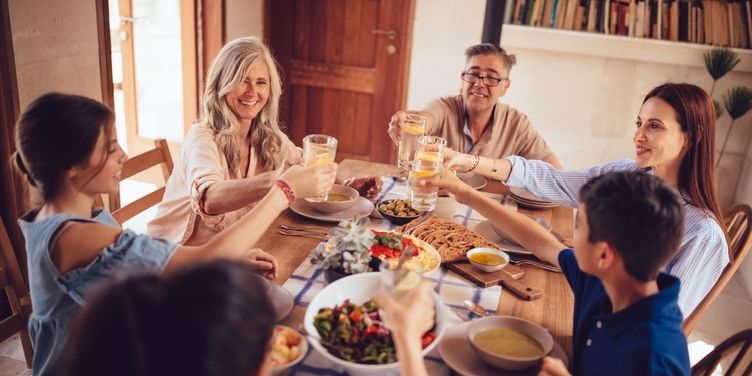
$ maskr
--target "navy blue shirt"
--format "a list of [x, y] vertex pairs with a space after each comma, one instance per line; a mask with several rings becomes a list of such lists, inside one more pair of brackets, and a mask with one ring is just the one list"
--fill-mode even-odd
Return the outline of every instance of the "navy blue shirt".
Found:
[[575, 375], [690, 375], [690, 370], [687, 343], [681, 327], [682, 315], [677, 304], [680, 283], [677, 278], [661, 272], [657, 280], [659, 290], [657, 294], [642, 299], [620, 311], [613, 314], [611, 302], [600, 279], [580, 271], [572, 249], [565, 249], [559, 255], [559, 263], [574, 293], [573, 362]]

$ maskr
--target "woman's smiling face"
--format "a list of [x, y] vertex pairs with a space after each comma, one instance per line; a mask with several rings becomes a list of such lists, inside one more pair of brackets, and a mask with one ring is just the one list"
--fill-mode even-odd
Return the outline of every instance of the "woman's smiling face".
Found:
[[680, 163], [686, 153], [687, 136], [678, 120], [676, 111], [665, 101], [657, 97], [652, 97], [645, 102], [642, 107], [636, 123], [637, 127], [633, 138], [636, 148], [636, 154], [635, 161], [639, 167], [653, 167], [676, 163]]
[[225, 96], [225, 100], [239, 122], [244, 123], [249, 122], [259, 114], [266, 104], [270, 95], [270, 74], [267, 66], [263, 59], [256, 59], [250, 66], [240, 84]]

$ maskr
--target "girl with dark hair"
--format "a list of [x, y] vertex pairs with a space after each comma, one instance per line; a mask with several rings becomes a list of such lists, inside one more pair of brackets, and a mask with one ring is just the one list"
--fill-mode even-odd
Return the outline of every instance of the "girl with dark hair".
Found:
[[134, 276], [115, 282], [92, 298], [77, 320], [61, 362], [61, 375], [91, 376], [100, 375], [166, 375], [243, 376], [268, 374], [266, 355], [276, 318], [271, 303], [264, 292], [263, 283], [253, 270], [243, 263], [218, 260], [161, 275], [149, 274]]
[[19, 223], [25, 236], [33, 311], [29, 321], [29, 331], [35, 351], [32, 367], [35, 375], [53, 374], [75, 316], [91, 292], [123, 270], [134, 268], [149, 271], [159, 271], [188, 263], [217, 258], [242, 259], [272, 279], [276, 276], [276, 260], [266, 252], [252, 247], [275, 218], [298, 195], [305, 197], [327, 192], [333, 182], [336, 171], [335, 165], [306, 168], [294, 165], [279, 174], [274, 186], [254, 209], [220, 235], [200, 246], [184, 246], [122, 229], [107, 210], [92, 210], [95, 196], [117, 191], [122, 167], [127, 157], [117, 142], [112, 111], [100, 103], [81, 96], [51, 93], [39, 97], [26, 108], [16, 125], [16, 142], [17, 154], [14, 158], [18, 168], [34, 186], [41, 190], [45, 203], [20, 217]]
[[448, 166], [461, 171], [475, 167], [473, 171], [500, 180], [513, 187], [520, 187], [537, 196], [554, 202], [573, 207], [577, 206], [579, 189], [591, 178], [613, 171], [649, 171], [679, 191], [685, 202], [685, 227], [680, 248], [663, 270], [680, 278], [682, 285], [678, 303], [686, 318], [708, 293], [729, 261], [728, 249], [716, 187], [714, 161], [715, 109], [711, 99], [703, 89], [695, 85], [667, 83], [654, 88], [646, 95], [636, 122], [636, 130], [633, 137], [635, 145], [635, 159], [623, 159], [586, 169], [573, 171], [560, 171], [546, 163], [514, 156], [499, 160], [482, 158], [478, 162], [474, 156], [450, 152]]

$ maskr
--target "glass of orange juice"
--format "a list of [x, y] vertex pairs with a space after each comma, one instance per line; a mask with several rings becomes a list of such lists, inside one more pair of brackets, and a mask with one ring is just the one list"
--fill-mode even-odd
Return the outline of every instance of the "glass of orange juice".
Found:
[[[306, 166], [311, 166], [329, 164], [334, 163], [337, 146], [337, 139], [328, 135], [312, 134], [313, 135], [308, 135], [303, 138], [304, 162]], [[307, 201], [316, 202], [326, 201], [328, 196], [328, 191], [325, 195], [305, 198]]]
[[422, 136], [418, 138], [418, 147], [413, 161], [410, 175], [411, 199], [414, 208], [424, 211], [429, 211], [435, 208], [438, 192], [438, 188], [426, 188], [419, 185], [419, 181], [430, 179], [440, 175], [443, 162], [443, 149], [446, 144], [446, 140], [442, 138], [434, 136]]
[[402, 126], [402, 138], [399, 145], [398, 158], [398, 176], [402, 181], [406, 180], [411, 168], [412, 162], [418, 146], [417, 139], [425, 134], [425, 130], [427, 117], [417, 114], [407, 114]]

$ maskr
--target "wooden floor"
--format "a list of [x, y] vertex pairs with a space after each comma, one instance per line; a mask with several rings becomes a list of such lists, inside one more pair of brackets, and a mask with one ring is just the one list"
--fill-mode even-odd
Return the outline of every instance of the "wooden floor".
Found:
[[[711, 349], [708, 345], [713, 346], [719, 344], [722, 340], [743, 329], [749, 328], [752, 324], [748, 321], [748, 315], [752, 308], [752, 298], [746, 290], [740, 278], [733, 278], [718, 299], [709, 309], [690, 336], [690, 358], [694, 364]], [[18, 337], [14, 336], [0, 344], [0, 376], [26, 376], [31, 375], [31, 371], [26, 369], [22, 350]]]

